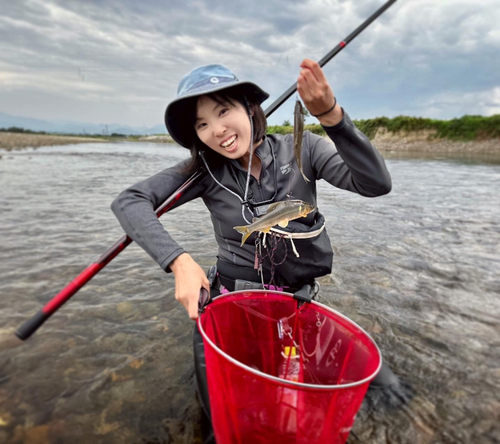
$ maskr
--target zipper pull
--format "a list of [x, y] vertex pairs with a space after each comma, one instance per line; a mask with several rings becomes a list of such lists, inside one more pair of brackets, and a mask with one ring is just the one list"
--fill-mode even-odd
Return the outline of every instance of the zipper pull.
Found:
[[254, 269], [256, 269], [256, 271], [259, 267], [259, 253], [260, 241], [260, 237], [257, 236], [255, 244], [255, 252]]

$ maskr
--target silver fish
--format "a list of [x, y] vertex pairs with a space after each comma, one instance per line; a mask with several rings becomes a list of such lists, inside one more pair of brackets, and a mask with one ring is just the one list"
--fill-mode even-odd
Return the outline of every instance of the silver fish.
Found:
[[303, 140], [304, 122], [304, 114], [302, 105], [300, 101], [301, 100], [297, 100], [295, 105], [294, 116], [294, 151], [296, 162], [303, 177], [306, 182], [311, 182], [305, 175], [302, 168], [301, 157], [301, 152]]
[[276, 225], [283, 227], [287, 226], [289, 221], [306, 216], [310, 213], [315, 210], [315, 206], [300, 200], [289, 200], [274, 203], [270, 205], [265, 215], [252, 221], [251, 225], [241, 226], [236, 226], [233, 228], [242, 234], [242, 240], [241, 247], [253, 232], [258, 231], [266, 233], [269, 233], [271, 228]]

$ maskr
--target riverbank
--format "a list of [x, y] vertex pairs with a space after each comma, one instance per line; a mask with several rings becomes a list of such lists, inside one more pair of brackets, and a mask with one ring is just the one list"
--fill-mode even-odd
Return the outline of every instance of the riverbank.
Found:
[[125, 142], [123, 141], [136, 142], [163, 143], [175, 143], [171, 136], [167, 135], [136, 136], [120, 137], [92, 137], [65, 135], [50, 135], [46, 134], [9, 132], [0, 131], [0, 149], [4, 149], [8, 151], [29, 148], [36, 148], [44, 146], [53, 146], [84, 143], [93, 143], [97, 142], [104, 143]]
[[434, 153], [460, 153], [483, 154], [500, 154], [500, 138], [492, 139], [463, 141], [438, 138], [435, 131], [425, 130], [420, 131], [392, 133], [384, 128], [379, 128], [371, 141], [376, 148], [383, 152], [411, 152]]
[[132, 140], [142, 142], [161, 143], [176, 143], [170, 135], [164, 134], [166, 135], [159, 135], [141, 136]]
[[8, 151], [27, 148], [31, 147], [36, 148], [44, 146], [65, 145], [83, 143], [105, 142], [109, 141], [103, 138], [72, 136], [52, 135], [40, 134], [20, 133], [0, 132], [0, 148], [4, 149]]
[[[466, 115], [459, 118], [448, 120], [442, 120], [405, 116], [399, 116], [392, 118], [383, 117], [361, 120], [353, 120], [356, 127], [367, 136], [380, 151], [435, 153], [488, 154], [500, 154], [500, 115], [487, 116]], [[282, 125], [268, 126], [268, 133], [285, 134], [293, 133], [293, 128], [288, 120]], [[324, 137], [328, 137], [322, 126], [318, 124], [305, 125], [305, 129]]]
[[[435, 131], [427, 130], [393, 133], [384, 128], [379, 128], [371, 141], [376, 148], [383, 152], [397, 152], [450, 153], [491, 154], [500, 154], [500, 138], [493, 139], [461, 141], [446, 139], [437, 137]], [[121, 138], [71, 136], [0, 132], [0, 148], [8, 151], [22, 149], [31, 147], [36, 148], [44, 146], [48, 146], [98, 142], [105, 143], [128, 141], [132, 142], [161, 143], [175, 143], [169, 135], [133, 136]]]

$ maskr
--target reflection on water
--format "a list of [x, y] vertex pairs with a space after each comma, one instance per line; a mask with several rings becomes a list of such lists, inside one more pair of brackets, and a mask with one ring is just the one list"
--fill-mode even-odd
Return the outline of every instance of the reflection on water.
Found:
[[[174, 299], [173, 276], [164, 273], [138, 246], [133, 243], [65, 305], [25, 344], [15, 338], [12, 332], [123, 234], [108, 206], [120, 190], [186, 157], [185, 150], [171, 146], [150, 144], [95, 144], [48, 148], [3, 154], [0, 161], [1, 203], [0, 292], [0, 443], [182, 443], [201, 442], [201, 414], [194, 390], [191, 339], [193, 323]], [[394, 408], [371, 397], [363, 405], [349, 442], [378, 443], [498, 443], [500, 412], [500, 349], [499, 345], [500, 241], [500, 163], [497, 156], [454, 157], [389, 153], [386, 157], [393, 179], [393, 191], [386, 197], [368, 199], [318, 183], [319, 207], [327, 220], [327, 227], [336, 255], [332, 274], [321, 279], [322, 301], [350, 317], [373, 335], [390, 366], [415, 392], [409, 406]], [[164, 216], [161, 220], [175, 238], [205, 268], [214, 262], [216, 247], [209, 216], [200, 200]]]

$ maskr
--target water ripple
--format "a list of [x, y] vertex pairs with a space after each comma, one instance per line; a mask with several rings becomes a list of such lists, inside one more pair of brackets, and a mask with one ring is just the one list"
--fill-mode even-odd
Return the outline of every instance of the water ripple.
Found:
[[[157, 442], [193, 442], [200, 439], [201, 415], [195, 394], [191, 342], [193, 324], [175, 299], [173, 276], [162, 271], [137, 245], [132, 244], [54, 315], [29, 342], [22, 343], [13, 336], [14, 330], [124, 234], [112, 213], [109, 205], [122, 189], [186, 158], [186, 150], [173, 146], [150, 144], [92, 144], [13, 152], [0, 161], [1, 208], [0, 315], [0, 442], [62, 442], [86, 443]], [[319, 207], [325, 216], [335, 255], [333, 274], [321, 278], [321, 301], [341, 311], [369, 331], [382, 349], [384, 358], [412, 393], [407, 407], [385, 408], [375, 398], [366, 398], [349, 442], [392, 443], [492, 443], [500, 436], [500, 400], [497, 393], [500, 374], [500, 279], [500, 195], [500, 163], [471, 158], [453, 159], [441, 155], [439, 159], [400, 156], [387, 162], [393, 178], [393, 191], [385, 197], [368, 199], [318, 183]], [[200, 200], [162, 218], [162, 223], [204, 268], [215, 262], [216, 246], [208, 213]]]

